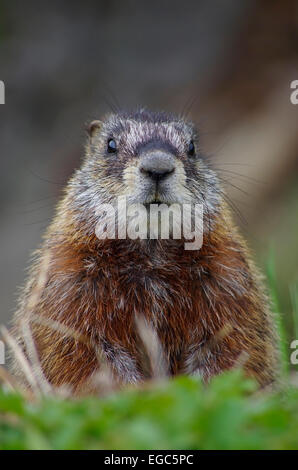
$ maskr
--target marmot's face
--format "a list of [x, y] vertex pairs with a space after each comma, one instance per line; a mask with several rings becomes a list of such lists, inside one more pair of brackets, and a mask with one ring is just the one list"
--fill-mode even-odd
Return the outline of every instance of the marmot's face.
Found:
[[101, 202], [109, 202], [120, 196], [126, 195], [128, 203], [139, 203], [143, 204], [158, 203], [200, 203], [206, 205], [208, 212], [218, 204], [218, 187], [216, 175], [206, 164], [199, 154], [196, 131], [192, 125], [177, 117], [161, 113], [153, 113], [146, 111], [140, 111], [130, 114], [114, 114], [103, 122], [96, 121], [90, 125], [90, 140], [85, 167], [92, 172], [93, 194], [101, 194]]

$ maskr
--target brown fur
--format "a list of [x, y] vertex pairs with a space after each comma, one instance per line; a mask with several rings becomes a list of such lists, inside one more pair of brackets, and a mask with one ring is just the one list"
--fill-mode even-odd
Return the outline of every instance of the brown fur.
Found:
[[[144, 370], [135, 318], [143, 316], [156, 332], [163, 348], [170, 375], [199, 373], [205, 380], [242, 361], [247, 374], [256, 378], [262, 386], [272, 383], [276, 377], [277, 359], [274, 329], [261, 277], [251, 259], [245, 244], [234, 225], [225, 204], [221, 202], [220, 210], [212, 215], [212, 229], [205, 235], [202, 249], [198, 251], [186, 251], [182, 240], [99, 240], [82, 219], [78, 219], [72, 201], [71, 191], [69, 188], [46, 235], [43, 247], [37, 254], [16, 320], [14, 330], [24, 348], [19, 325], [25, 314], [28, 302], [41, 271], [44, 257], [49, 256], [45, 284], [33, 312], [29, 311], [28, 316], [40, 361], [46, 378], [55, 386], [67, 384], [73, 387], [73, 392], [77, 394], [93, 390], [92, 378], [100, 368], [95, 346], [99, 345], [119, 382], [132, 383], [151, 377], [150, 369]], [[33, 320], [33, 313], [71, 328], [87, 339], [85, 343]]]

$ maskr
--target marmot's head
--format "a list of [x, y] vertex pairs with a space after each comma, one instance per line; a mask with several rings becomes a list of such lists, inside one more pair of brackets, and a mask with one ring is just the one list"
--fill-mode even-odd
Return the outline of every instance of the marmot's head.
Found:
[[120, 113], [109, 115], [104, 121], [93, 121], [89, 127], [88, 156], [84, 165], [93, 170], [94, 184], [98, 184], [98, 190], [104, 194], [107, 201], [121, 195], [126, 195], [131, 203], [164, 203], [168, 204], [194, 202], [214, 204], [217, 198], [218, 184], [216, 175], [207, 165], [199, 151], [199, 145], [197, 132], [193, 124], [172, 114], [151, 112], [146, 110], [141, 110], [130, 113]]
[[77, 173], [75, 179], [75, 188], [76, 198], [85, 214], [88, 209], [96, 210], [97, 205], [105, 203], [115, 203], [118, 196], [125, 196], [128, 204], [139, 204], [148, 205], [152, 203], [175, 204], [202, 204], [206, 215], [214, 214], [219, 206], [220, 198], [220, 191], [217, 177], [199, 152], [198, 136], [194, 125], [172, 114], [151, 112], [146, 110], [139, 110], [131, 113], [123, 112], [112, 114], [102, 121], [93, 121], [88, 128], [89, 133], [85, 159], [81, 169]]

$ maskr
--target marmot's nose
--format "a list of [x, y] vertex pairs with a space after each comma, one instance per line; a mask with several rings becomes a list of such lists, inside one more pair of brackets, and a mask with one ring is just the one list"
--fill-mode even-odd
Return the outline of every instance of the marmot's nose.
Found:
[[174, 173], [175, 169], [175, 163], [172, 155], [168, 153], [160, 151], [155, 151], [145, 154], [142, 158], [140, 164], [139, 169], [141, 173], [155, 181], [159, 181]]

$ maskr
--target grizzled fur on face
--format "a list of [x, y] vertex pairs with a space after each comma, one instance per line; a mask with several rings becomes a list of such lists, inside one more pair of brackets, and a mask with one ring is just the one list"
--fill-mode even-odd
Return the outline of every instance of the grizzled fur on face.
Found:
[[[94, 121], [89, 127], [89, 136], [86, 148], [87, 155], [81, 169], [77, 171], [70, 184], [72, 188], [71, 193], [82, 210], [76, 217], [83, 218], [93, 218], [98, 206], [104, 203], [115, 203], [118, 196], [126, 196], [128, 205], [137, 203], [144, 204], [156, 203], [175, 204], [203, 204], [205, 217], [209, 218], [216, 215], [221, 201], [217, 176], [200, 154], [197, 132], [192, 123], [188, 123], [183, 119], [171, 114], [150, 112], [146, 110], [140, 110], [135, 112], [112, 114], [102, 121]], [[156, 185], [142, 174], [141, 168], [143, 157], [149, 153], [159, 152], [171, 160], [175, 170], [171, 175]], [[112, 139], [117, 151], [109, 152], [108, 144]], [[95, 220], [88, 226], [94, 226]], [[193, 152], [189, 152], [191, 144]], [[206, 225], [210, 227], [210, 219]]]

